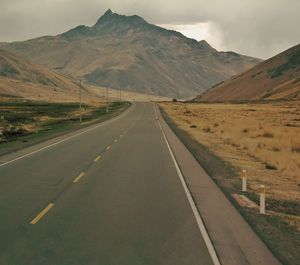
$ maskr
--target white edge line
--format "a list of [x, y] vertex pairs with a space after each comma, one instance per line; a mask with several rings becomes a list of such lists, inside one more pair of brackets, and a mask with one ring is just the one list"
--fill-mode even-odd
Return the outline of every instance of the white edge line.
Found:
[[103, 126], [108, 124], [123, 117], [124, 116], [131, 110], [134, 105], [134, 102], [131, 107], [125, 112], [118, 116], [114, 118], [101, 123], [86, 130], [71, 136], [66, 138], [59, 141], [43, 147], [39, 149], [13, 159], [1, 164], [0, 163], [0, 167], [1, 167], [19, 160], [21, 159], [29, 156], [51, 147], [57, 145], [61, 143], [69, 140], [76, 137], [88, 132], [96, 129]]
[[[202, 236], [204, 240], [210, 255], [214, 264], [215, 265], [221, 265], [215, 249], [210, 238], [206, 229], [203, 221], [197, 208], [190, 192], [188, 188], [182, 173], [171, 148], [164, 132], [161, 125], [160, 121], [158, 119], [158, 124], [162, 132], [165, 141], [173, 161], [179, 177], [191, 207], [197, 223]], [[158, 118], [156, 108], [154, 104], [156, 118]]]

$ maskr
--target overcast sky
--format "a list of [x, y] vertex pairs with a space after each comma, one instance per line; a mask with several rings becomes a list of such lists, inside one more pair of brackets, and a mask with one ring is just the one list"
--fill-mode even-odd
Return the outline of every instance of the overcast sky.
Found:
[[290, 47], [300, 43], [300, 17], [299, 13], [300, 7], [300, 0], [168, 0], [0, 0], [0, 42], [8, 41], [23, 40], [44, 35], [55, 35], [81, 24], [92, 26], [101, 15], [109, 8], [118, 13], [128, 15], [137, 14], [143, 17], [149, 22], [180, 31], [184, 34], [197, 40], [206, 39], [211, 45], [219, 50], [232, 50], [240, 53], [266, 59]]

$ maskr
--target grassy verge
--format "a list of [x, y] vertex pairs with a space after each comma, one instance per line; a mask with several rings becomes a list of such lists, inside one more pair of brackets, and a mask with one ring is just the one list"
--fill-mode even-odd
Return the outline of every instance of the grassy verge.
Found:
[[106, 112], [106, 106], [100, 106], [82, 105], [82, 123], [79, 123], [79, 118], [78, 103], [50, 103], [31, 101], [27, 101], [11, 98], [8, 100], [0, 102], [0, 156], [41, 142], [84, 127], [110, 119], [118, 115], [127, 109], [131, 104], [128, 102], [112, 102], [109, 106], [109, 113]]
[[[300, 232], [282, 220], [279, 216], [269, 215], [259, 215], [257, 210], [252, 210], [241, 207], [231, 196], [232, 193], [241, 193], [239, 187], [241, 186], [238, 173], [234, 167], [216, 155], [196, 140], [189, 134], [177, 126], [174, 122], [165, 112], [161, 107], [161, 112], [164, 118], [170, 127], [174, 132], [191, 152], [197, 160], [211, 177], [254, 230], [260, 237], [279, 260], [286, 265], [291, 265], [300, 264]], [[246, 195], [257, 201], [256, 195], [250, 193]], [[279, 207], [276, 202], [270, 202], [272, 208], [273, 203], [277, 207]], [[285, 208], [285, 206], [281, 204], [281, 208]]]

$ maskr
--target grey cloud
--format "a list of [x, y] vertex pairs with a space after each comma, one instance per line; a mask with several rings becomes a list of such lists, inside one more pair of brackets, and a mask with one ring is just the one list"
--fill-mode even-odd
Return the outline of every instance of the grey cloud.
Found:
[[267, 58], [292, 46], [300, 43], [300, 36], [298, 28], [300, 24], [300, 17], [297, 13], [300, 8], [300, 0], [294, 0], [188, 0], [183, 1], [167, 0], [66, 0], [0, 0], [0, 41], [7, 41], [22, 40], [44, 35], [54, 35], [65, 31], [80, 24], [92, 25], [109, 7], [121, 14], [137, 14], [143, 17], [149, 22], [157, 24], [190, 24], [211, 21], [219, 31], [218, 36], [222, 36], [223, 48], [258, 57]]

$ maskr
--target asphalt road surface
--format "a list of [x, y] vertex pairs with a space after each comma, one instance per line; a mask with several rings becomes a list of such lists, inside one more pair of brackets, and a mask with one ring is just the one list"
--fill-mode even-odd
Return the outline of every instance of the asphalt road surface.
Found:
[[59, 143], [7, 163], [0, 162], [0, 265], [32, 265], [41, 264], [58, 265], [62, 264], [75, 265], [79, 264], [86, 265], [141, 265], [146, 264], [181, 265], [214, 264], [204, 240], [173, 160], [156, 117], [153, 103], [137, 103], [125, 115], [74, 137], [68, 138]]

